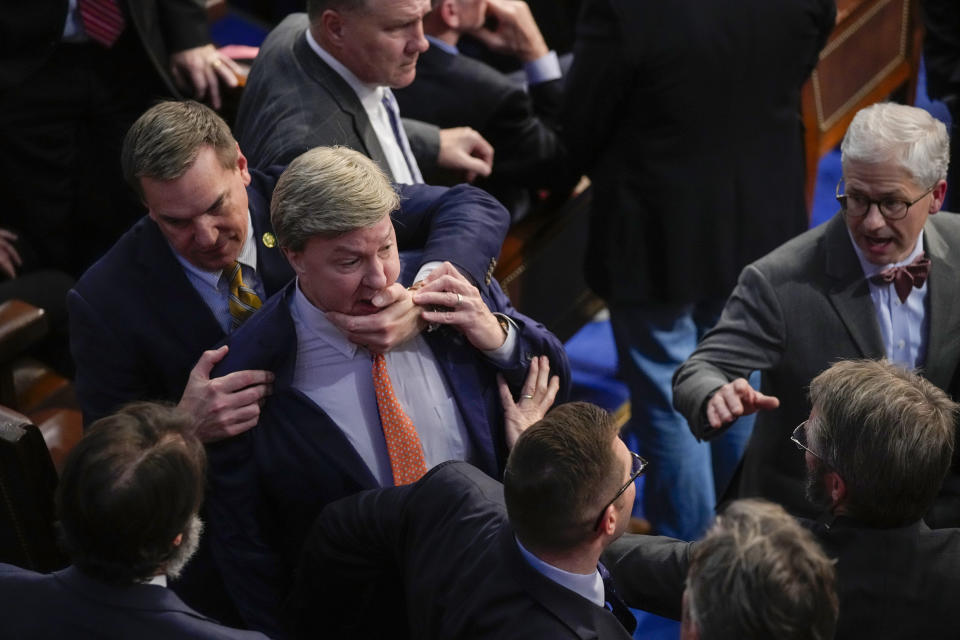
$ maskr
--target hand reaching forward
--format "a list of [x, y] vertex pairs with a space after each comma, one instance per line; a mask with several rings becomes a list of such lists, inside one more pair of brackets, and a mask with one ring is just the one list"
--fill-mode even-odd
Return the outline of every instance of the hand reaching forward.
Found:
[[559, 388], [559, 378], [555, 375], [550, 377], [549, 359], [545, 356], [538, 356], [531, 360], [527, 377], [521, 389], [521, 394], [518, 401], [514, 401], [512, 394], [502, 375], [498, 374], [497, 378], [501, 401], [504, 410], [505, 434], [508, 449], [512, 449], [516, 441], [526, 428], [542, 419], [553, 403]]
[[711, 428], [720, 428], [732, 422], [743, 415], [749, 415], [761, 410], [776, 409], [779, 405], [779, 399], [773, 396], [765, 395], [752, 388], [747, 380], [743, 378], [738, 378], [720, 387], [708, 401], [706, 413]]
[[240, 434], [255, 426], [259, 420], [260, 408], [266, 396], [272, 392], [273, 373], [265, 370], [247, 370], [234, 372], [218, 378], [210, 379], [210, 373], [214, 366], [226, 356], [228, 349], [226, 345], [214, 350], [205, 351], [191, 372], [178, 407], [194, 418], [195, 433], [202, 442], [212, 442]]
[[488, 177], [492, 170], [494, 151], [493, 147], [475, 130], [469, 127], [458, 127], [439, 130], [440, 146], [437, 161], [441, 168], [465, 172], [465, 182], [472, 182], [479, 176]]

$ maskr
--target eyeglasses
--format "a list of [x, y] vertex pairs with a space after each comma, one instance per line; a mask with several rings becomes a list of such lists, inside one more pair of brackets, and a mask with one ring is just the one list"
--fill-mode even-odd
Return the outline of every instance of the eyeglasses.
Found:
[[808, 420], [805, 420], [798, 425], [793, 431], [790, 439], [798, 448], [809, 453], [819, 459], [823, 459], [821, 455], [811, 449], [808, 443], [806, 427]]
[[632, 465], [631, 474], [628, 480], [613, 497], [610, 501], [607, 502], [601, 511], [594, 524], [593, 530], [597, 530], [600, 525], [607, 508], [617, 500], [630, 486], [645, 469], [648, 465], [647, 461], [636, 453], [630, 452], [632, 457]]
[[906, 201], [895, 198], [885, 198], [878, 200], [873, 200], [858, 194], [840, 194], [840, 188], [843, 178], [837, 184], [835, 195], [846, 217], [857, 218], [865, 216], [872, 205], [876, 204], [882, 216], [889, 220], [898, 220], [906, 216], [909, 208], [931, 193], [935, 189], [936, 184], [930, 188], [913, 201]]

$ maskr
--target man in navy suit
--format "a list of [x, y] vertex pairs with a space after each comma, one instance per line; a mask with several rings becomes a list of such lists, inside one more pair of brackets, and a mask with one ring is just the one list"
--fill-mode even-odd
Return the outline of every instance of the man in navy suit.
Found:
[[[642, 459], [629, 453], [612, 418], [597, 406], [579, 402], [561, 405], [521, 434], [510, 454], [502, 485], [469, 464], [454, 461], [435, 468], [415, 484], [369, 491], [330, 504], [318, 519], [305, 546], [289, 608], [301, 637], [315, 637], [321, 630], [336, 637], [444, 639], [450, 638], [495, 639], [629, 638], [636, 620], [612, 590], [598, 561], [602, 550], [623, 533], [629, 520], [635, 491], [634, 481], [644, 467]], [[390, 612], [385, 617], [363, 615], [373, 607]]]
[[202, 528], [198, 515], [204, 484], [204, 448], [191, 432], [189, 417], [170, 407], [139, 402], [99, 421], [69, 454], [58, 489], [57, 512], [63, 543], [73, 564], [65, 570], [45, 575], [8, 565], [0, 565], [0, 598], [4, 603], [3, 636], [22, 639], [43, 638], [123, 638], [263, 639], [262, 634], [227, 628], [187, 607], [167, 586], [167, 578], [176, 576], [196, 549]]
[[[436, 267], [415, 289], [409, 310], [437, 329], [417, 336], [389, 352], [354, 339], [333, 320], [344, 315], [357, 318], [377, 311], [377, 299], [400, 282], [409, 286], [416, 262], [405, 264], [403, 274], [395, 236], [403, 221], [390, 219], [398, 204], [397, 194], [373, 161], [352, 149], [320, 147], [297, 157], [279, 179], [270, 209], [278, 243], [298, 276], [228, 339], [229, 353], [213, 372], [229, 376], [239, 370], [267, 370], [275, 373], [274, 394], [265, 401], [258, 427], [210, 447], [212, 492], [208, 505], [214, 553], [231, 597], [250, 626], [281, 636], [278, 609], [309, 526], [326, 502], [366, 489], [410, 482], [434, 465], [451, 459], [469, 461], [493, 478], [500, 476], [506, 445], [497, 379], [499, 373], [513, 392], [519, 390], [534, 356], [545, 356], [564, 388], [570, 376], [561, 342], [541, 325], [515, 311], [495, 281], [488, 277], [474, 285], [447, 262]], [[520, 396], [534, 395], [526, 387]]]
[[[150, 210], [107, 254], [83, 276], [69, 295], [71, 349], [77, 365], [76, 385], [86, 425], [132, 400], [159, 399], [176, 402], [196, 419], [196, 431], [201, 440], [210, 441], [232, 435], [256, 425], [260, 401], [269, 390], [272, 375], [263, 371], [243, 371], [215, 382], [207, 374], [226, 352], [224, 348], [208, 352], [231, 332], [233, 321], [228, 304], [229, 286], [220, 275], [225, 268], [239, 261], [243, 281], [263, 300], [283, 287], [294, 275], [278, 248], [269, 220], [269, 200], [280, 168], [262, 173], [250, 167], [224, 121], [211, 110], [195, 102], [163, 102], [148, 110], [127, 133], [122, 160], [127, 179]], [[400, 189], [403, 205], [398, 214], [398, 241], [406, 248], [424, 248], [423, 261], [451, 260], [477, 283], [491, 272], [509, 221], [501, 207], [483, 192], [465, 186], [449, 189], [419, 186]], [[347, 318], [354, 336], [385, 350], [420, 330], [420, 321], [409, 314], [409, 294], [401, 287], [387, 289], [379, 301], [381, 312], [364, 318]]]

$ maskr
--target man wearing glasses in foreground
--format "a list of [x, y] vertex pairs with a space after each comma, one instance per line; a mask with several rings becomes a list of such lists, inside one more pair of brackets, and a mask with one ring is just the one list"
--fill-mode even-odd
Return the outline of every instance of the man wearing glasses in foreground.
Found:
[[[956, 404], [927, 380], [888, 361], [840, 361], [811, 380], [809, 394], [812, 410], [790, 437], [805, 468], [807, 495], [820, 514], [817, 521], [800, 519], [800, 524], [811, 531], [827, 556], [836, 562], [839, 615], [835, 638], [879, 640], [909, 638], [956, 639], [960, 616], [955, 597], [960, 590], [960, 529], [930, 529], [922, 519], [934, 500], [954, 452]], [[673, 618], [679, 618], [686, 577], [687, 601], [683, 610], [702, 631], [700, 638], [810, 640], [834, 637], [825, 602], [812, 602], [816, 589], [794, 569], [808, 563], [818, 564], [815, 553], [799, 551], [756, 565], [764, 556], [762, 544], [750, 545], [726, 561], [704, 542], [688, 543], [661, 537], [628, 535], [611, 544], [603, 557], [625, 602]], [[729, 577], [751, 564], [771, 570], [749, 570], [740, 580]], [[720, 517], [725, 518], [734, 507], [755, 501], [735, 501]], [[694, 579], [698, 557], [701, 561], [700, 579]], [[716, 568], [704, 575], [704, 565]]]
[[[836, 190], [842, 210], [828, 222], [787, 243], [744, 269], [718, 323], [674, 376], [674, 402], [697, 437], [708, 439], [719, 434], [738, 416], [759, 411], [756, 426], [726, 498], [760, 496], [782, 504], [795, 515], [815, 516], [815, 507], [804, 497], [804, 461], [790, 445], [788, 434], [811, 410], [805, 394], [811, 379], [839, 359], [885, 358], [908, 369], [919, 369], [934, 385], [947, 390], [960, 358], [960, 303], [956, 302], [960, 272], [960, 218], [947, 212], [937, 216], [945, 195], [949, 148], [946, 127], [921, 109], [896, 104], [877, 104], [857, 112], [842, 142], [843, 179]], [[954, 526], [960, 522], [959, 492], [949, 486], [959, 478], [951, 473], [926, 520], [933, 526]], [[761, 393], [751, 389], [745, 380], [755, 369], [762, 372]]]
[[[290, 605], [300, 636], [309, 637], [322, 629], [336, 637], [445, 639], [450, 638], [585, 638], [629, 638], [635, 624], [633, 616], [608, 585], [606, 570], [598, 564], [601, 552], [626, 530], [635, 496], [634, 480], [641, 474], [647, 462], [629, 451], [618, 436], [618, 429], [606, 411], [588, 403], [570, 403], [554, 408], [546, 417], [523, 431], [509, 455], [502, 485], [466, 462], [449, 462], [437, 466], [415, 484], [369, 491], [332, 503], [323, 511], [306, 543]], [[501, 392], [509, 421], [513, 400]]]

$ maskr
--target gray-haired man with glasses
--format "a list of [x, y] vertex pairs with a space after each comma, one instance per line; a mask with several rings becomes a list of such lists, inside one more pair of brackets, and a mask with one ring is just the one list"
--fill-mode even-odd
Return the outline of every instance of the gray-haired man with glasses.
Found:
[[[865, 108], [854, 117], [842, 144], [843, 179], [836, 189], [840, 210], [832, 220], [794, 239], [744, 269], [718, 323], [674, 376], [674, 402], [698, 437], [709, 439], [722, 432], [737, 416], [758, 412], [757, 423], [738, 471], [726, 493], [727, 498], [759, 496], [781, 503], [796, 515], [813, 516], [817, 511], [804, 495], [804, 465], [788, 441], [791, 430], [810, 413], [805, 391], [812, 378], [840, 359], [885, 358], [908, 369], [921, 368], [926, 379], [947, 390], [960, 360], [960, 305], [954, 302], [960, 279], [960, 219], [952, 213], [938, 214], [946, 193], [949, 144], [945, 126], [920, 108], [884, 103]], [[960, 522], [957, 491], [945, 490], [931, 524], [946, 527]], [[754, 391], [745, 380], [756, 369], [762, 372], [761, 391]]]

